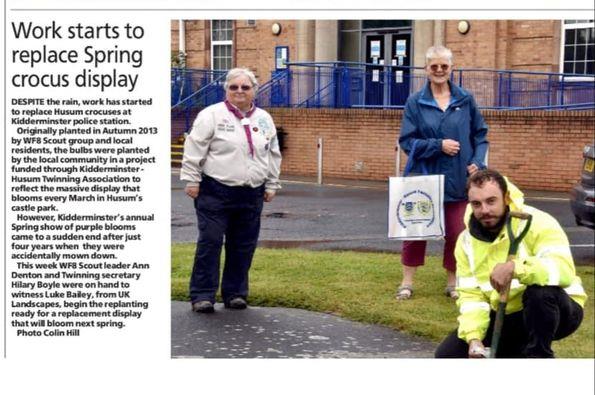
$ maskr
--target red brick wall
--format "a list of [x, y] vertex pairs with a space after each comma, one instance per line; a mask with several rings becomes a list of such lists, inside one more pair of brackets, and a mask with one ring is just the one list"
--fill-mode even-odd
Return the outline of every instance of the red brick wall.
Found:
[[186, 66], [189, 68], [210, 68], [210, 21], [198, 20], [196, 21], [185, 21], [185, 35], [186, 57]]
[[471, 68], [483, 68], [554, 72], [559, 72], [560, 55], [560, 20], [476, 20], [470, 21], [471, 28], [468, 34], [464, 35], [458, 33], [457, 28], [458, 21], [451, 20], [446, 22], [445, 45], [452, 50], [456, 67]]
[[[367, 180], [384, 180], [395, 174], [395, 145], [402, 116], [402, 110], [320, 109], [276, 109], [268, 109], [278, 127], [282, 127], [288, 134], [285, 141], [286, 149], [283, 154], [282, 174], [315, 176], [317, 171], [317, 138], [323, 137], [323, 176]], [[595, 128], [595, 111], [490, 111], [482, 112], [490, 128], [488, 137], [490, 144], [489, 164], [509, 177], [521, 188], [556, 191], [568, 191], [578, 179], [582, 162], [582, 150], [585, 145], [593, 142], [593, 135]], [[401, 164], [403, 168], [407, 157], [402, 155]]]
[[[279, 21], [282, 27], [282, 32], [277, 36], [272, 34], [271, 27], [275, 20], [258, 20], [254, 26], [250, 26], [246, 20], [235, 20], [234, 25], [234, 37], [233, 42], [234, 60], [233, 67], [247, 67], [253, 71], [261, 84], [270, 80], [271, 72], [275, 68], [274, 61], [274, 46], [289, 46], [290, 60], [296, 61], [295, 21], [285, 20]], [[186, 59], [188, 68], [211, 68], [210, 51], [210, 21], [204, 20], [186, 20], [185, 25], [186, 49], [187, 55]], [[179, 21], [172, 21], [171, 30], [171, 50], [177, 53], [179, 49]]]
[[[295, 21], [285, 20], [280, 21], [266, 20], [258, 20], [255, 26], [249, 26], [246, 21], [236, 21], [235, 52], [235, 65], [238, 67], [248, 67], [254, 72], [259, 82], [262, 84], [270, 80], [271, 76], [271, 72], [275, 69], [274, 58], [274, 50], [276, 46], [289, 46], [290, 61], [295, 61], [296, 55]], [[271, 25], [276, 22], [280, 23], [282, 30], [278, 36], [273, 35], [271, 31]]]
[[[209, 68], [210, 64], [210, 22], [203, 20], [187, 20], [184, 22], [185, 32], [185, 38], [186, 60], [188, 68], [201, 68], [199, 69]], [[170, 43], [171, 51], [176, 54], [179, 52], [179, 20], [172, 20], [171, 25], [171, 39]]]
[[171, 23], [171, 33], [170, 42], [171, 50], [172, 52], [177, 54], [179, 50], [179, 24], [178, 20], [172, 20]]
[[[457, 28], [458, 20], [447, 20], [445, 32], [445, 44], [453, 51], [456, 67], [483, 68], [559, 72], [560, 54], [560, 20], [472, 20], [470, 32], [465, 35], [458, 33]], [[295, 20], [277, 20], [282, 26], [282, 33], [275, 37], [270, 30], [273, 20], [257, 20], [255, 26], [249, 26], [246, 20], [235, 20], [234, 25], [235, 34], [234, 41], [235, 66], [248, 67], [256, 72], [261, 82], [269, 81], [270, 73], [274, 68], [273, 49], [278, 45], [289, 45], [290, 60], [296, 61], [296, 51]], [[200, 20], [185, 20], [187, 58], [188, 68], [210, 68], [210, 21]], [[171, 45], [172, 51], [178, 52], [178, 22], [174, 19], [171, 26]]]

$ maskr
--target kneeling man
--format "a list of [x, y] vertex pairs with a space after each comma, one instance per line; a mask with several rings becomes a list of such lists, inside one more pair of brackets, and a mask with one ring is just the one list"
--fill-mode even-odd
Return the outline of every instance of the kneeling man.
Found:
[[[455, 251], [457, 263], [457, 290], [460, 296], [457, 303], [459, 309], [458, 328], [441, 343], [434, 355], [438, 358], [454, 358], [481, 357], [485, 355], [485, 347], [491, 346], [491, 339], [500, 292], [510, 283], [510, 291], [497, 353], [500, 358], [530, 357], [539, 358], [553, 358], [554, 354], [551, 348], [552, 341], [564, 338], [576, 331], [583, 318], [583, 309], [587, 296], [576, 273], [567, 237], [559, 224], [551, 215], [523, 203], [523, 194], [495, 170], [486, 169], [475, 173], [468, 179], [467, 186], [469, 205], [465, 219], [467, 229], [460, 234]], [[532, 215], [533, 219], [528, 232], [520, 244], [516, 258], [507, 262], [508, 251], [510, 244], [505, 225], [510, 211], [524, 212]], [[512, 218], [513, 234], [518, 235], [525, 225], [521, 219]]]

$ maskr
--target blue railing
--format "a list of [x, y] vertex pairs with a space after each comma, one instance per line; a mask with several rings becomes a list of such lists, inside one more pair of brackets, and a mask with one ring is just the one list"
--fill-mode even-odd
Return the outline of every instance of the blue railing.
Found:
[[184, 108], [196, 106], [213, 104], [211, 102], [224, 94], [221, 81], [225, 78], [226, 70], [187, 69], [171, 68], [171, 104], [172, 108]]
[[[261, 86], [256, 97], [257, 104], [262, 107], [352, 108], [402, 108], [410, 94], [422, 88], [427, 79], [423, 68], [348, 62], [335, 62], [309, 63], [288, 63], [289, 69], [273, 72], [271, 80]], [[487, 109], [595, 109], [595, 76], [507, 70], [477, 69], [454, 69], [451, 78], [452, 82], [472, 93], [480, 108]], [[189, 118], [192, 111], [223, 100], [224, 94], [223, 85], [224, 71], [172, 69], [172, 112], [185, 112]]]
[[[329, 62], [327, 63], [289, 63], [292, 94], [287, 96], [287, 107], [324, 107], [341, 108], [350, 107], [373, 108], [402, 108], [410, 94], [422, 88], [427, 79], [423, 68], [342, 62]], [[595, 108], [595, 76], [485, 69], [455, 69], [450, 80], [473, 94], [480, 108], [491, 109], [574, 109]]]
[[255, 100], [258, 107], [289, 107], [289, 98], [291, 95], [291, 75], [289, 70], [280, 70], [272, 73], [272, 79], [259, 87]]
[[175, 131], [172, 127], [172, 139], [188, 131], [198, 109], [223, 100], [225, 93], [223, 87], [226, 71], [216, 70], [178, 69], [172, 69], [172, 90], [171, 97], [172, 105], [171, 109], [172, 113], [172, 118], [183, 119], [183, 125], [176, 125]]

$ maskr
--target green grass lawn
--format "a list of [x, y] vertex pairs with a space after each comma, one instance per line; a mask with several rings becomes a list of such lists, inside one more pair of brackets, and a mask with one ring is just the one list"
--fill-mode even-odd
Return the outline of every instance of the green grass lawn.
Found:
[[[292, 307], [335, 314], [345, 318], [366, 323], [380, 324], [438, 342], [456, 327], [457, 310], [454, 302], [444, 296], [445, 274], [439, 258], [429, 257], [426, 265], [417, 272], [414, 299], [398, 302], [394, 297], [396, 288], [401, 278], [399, 256], [395, 254], [346, 252], [318, 252], [295, 249], [257, 249], [250, 274], [250, 292], [249, 301], [251, 305]], [[574, 358], [591, 358], [595, 357], [594, 312], [594, 267], [578, 267], [577, 269], [589, 297], [586, 307], [583, 323], [577, 332], [568, 338], [553, 344], [557, 357]], [[192, 266], [195, 244], [184, 244], [172, 245], [172, 300], [188, 301], [188, 282]]]

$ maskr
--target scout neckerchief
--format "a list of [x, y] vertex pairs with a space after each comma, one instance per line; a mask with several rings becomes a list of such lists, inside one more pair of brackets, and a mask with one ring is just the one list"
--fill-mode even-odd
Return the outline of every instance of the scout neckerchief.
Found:
[[250, 123], [248, 118], [253, 114], [256, 108], [253, 104], [251, 109], [247, 112], [245, 116], [239, 111], [239, 109], [232, 105], [229, 101], [225, 100], [224, 102], [228, 110], [238, 119], [239, 119], [241, 124], [244, 128], [247, 140], [249, 145], [251, 157], [255, 156], [254, 155], [254, 148], [252, 140], [250, 127]]

